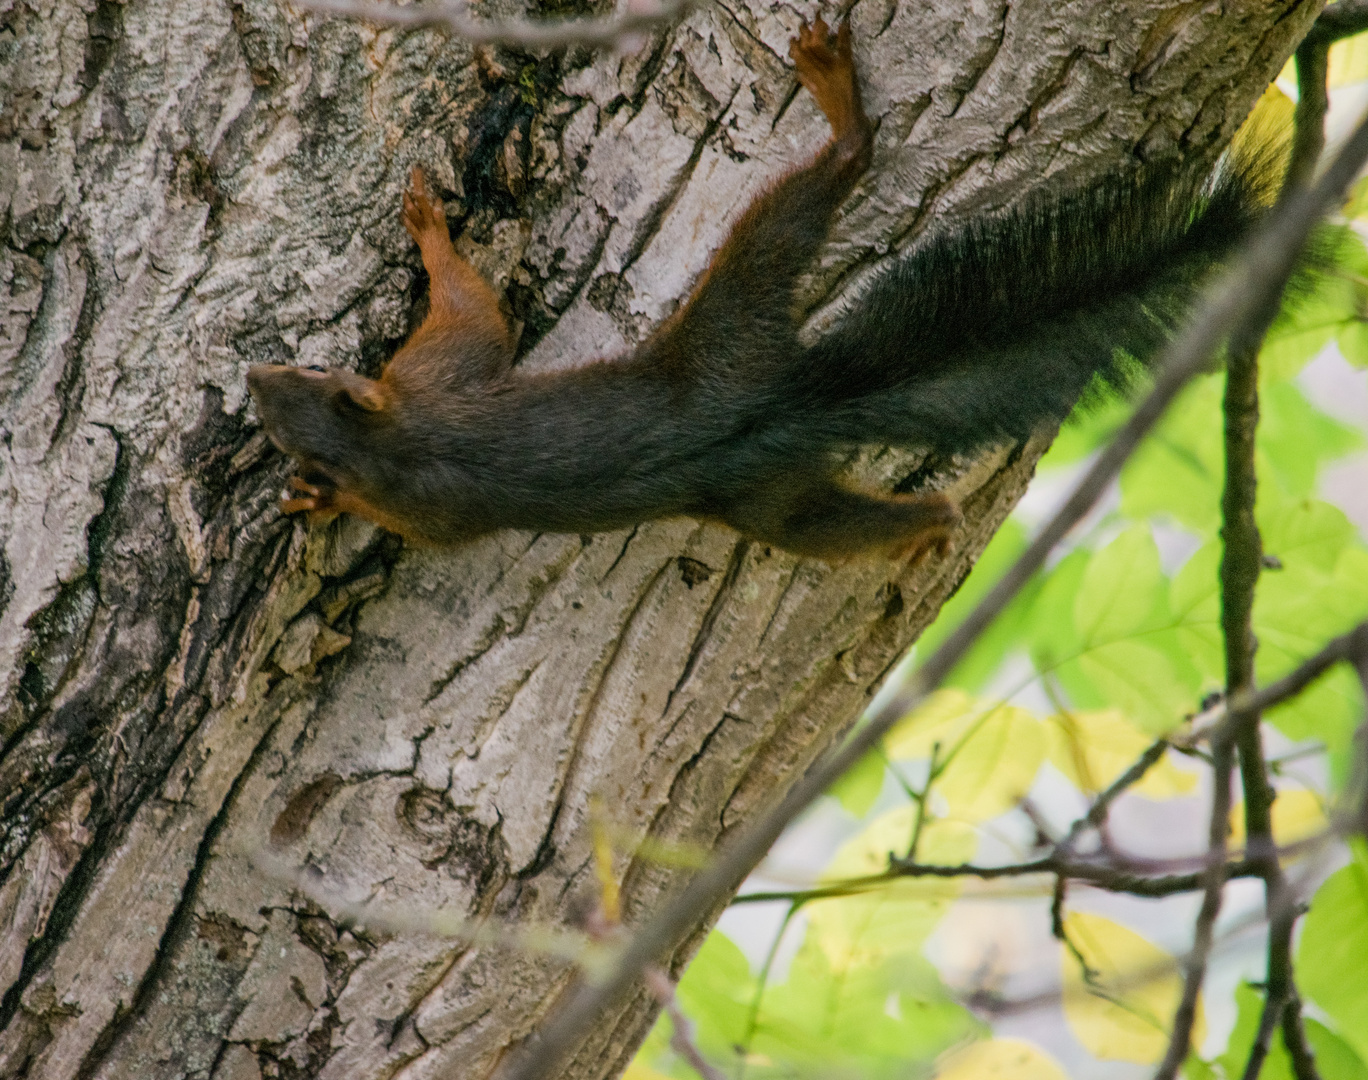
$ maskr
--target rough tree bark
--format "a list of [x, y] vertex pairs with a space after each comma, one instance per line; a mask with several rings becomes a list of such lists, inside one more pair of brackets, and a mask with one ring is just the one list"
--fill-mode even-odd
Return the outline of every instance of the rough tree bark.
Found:
[[[956, 489], [967, 511], [954, 555], [918, 566], [807, 564], [686, 519], [596, 537], [502, 534], [453, 552], [414, 551], [353, 520], [310, 532], [275, 508], [287, 466], [257, 432], [243, 380], [249, 362], [346, 363], [373, 371], [405, 334], [425, 281], [398, 216], [400, 185], [416, 161], [444, 191], [464, 245], [510, 295], [528, 364], [563, 365], [637, 341], [686, 291], [733, 216], [763, 183], [816, 149], [827, 131], [785, 62], [799, 13], [762, 4], [708, 4], [635, 55], [531, 56], [306, 16], [273, 0], [0, 0], [0, 604], [0, 1078], [484, 1077], [555, 1001], [570, 973], [549, 957], [345, 930], [248, 862], [260, 848], [321, 867], [344, 893], [495, 917], [574, 923], [596, 896], [587, 825], [595, 796], [620, 831], [710, 845], [785, 787], [859, 712], [900, 650], [928, 623], [1021, 493], [1045, 440], [966, 463], [867, 454], [867, 471]], [[1139, 154], [1216, 153], [1308, 26], [1318, 5], [1294, 0], [1030, 0], [1025, 4], [859, 0], [852, 17], [879, 153], [806, 293], [816, 308], [935, 220], [1005, 203], [1038, 183], [1081, 184]], [[640, 997], [587, 1037], [567, 1077], [610, 1077], [624, 1065], [654, 1012]], [[628, 919], [646, 915], [683, 872], [630, 857], [618, 859]]]

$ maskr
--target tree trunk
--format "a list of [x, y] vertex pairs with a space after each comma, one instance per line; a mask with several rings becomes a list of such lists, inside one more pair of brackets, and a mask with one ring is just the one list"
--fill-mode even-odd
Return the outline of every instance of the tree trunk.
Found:
[[[723, 527], [680, 519], [597, 537], [501, 533], [455, 551], [415, 550], [352, 518], [311, 530], [276, 509], [288, 464], [259, 434], [243, 381], [250, 362], [354, 364], [373, 373], [405, 335], [424, 283], [398, 211], [408, 166], [425, 166], [470, 254], [510, 297], [527, 365], [565, 365], [638, 342], [683, 296], [734, 217], [765, 183], [816, 150], [828, 131], [785, 59], [799, 16], [787, 8], [707, 5], [633, 55], [529, 55], [316, 17], [268, 0], [0, 0], [0, 434], [0, 1078], [486, 1078], [570, 983], [565, 962], [508, 948], [345, 929], [251, 862], [258, 851], [317, 867], [337, 894], [506, 920], [576, 924], [598, 897], [589, 826], [595, 813], [613, 826], [627, 920], [642, 920], [687, 871], [632, 856], [630, 836], [711, 845], [785, 789], [860, 711], [896, 657], [930, 621], [1022, 492], [1045, 439], [967, 463], [868, 454], [860, 467], [889, 481], [916, 473], [962, 497], [966, 518], [953, 555], [909, 567], [868, 560], [831, 568], [745, 542]], [[879, 134], [876, 161], [806, 288], [814, 310], [934, 221], [1005, 203], [1039, 183], [1081, 185], [1138, 154], [1216, 154], [1310, 23], [1317, 3], [1274, 0], [902, 4], [874, 0], [854, 7], [856, 53]], [[623, 1067], [654, 1015], [641, 996], [587, 1037], [566, 1078], [610, 1077]], [[717, 913], [700, 911], [697, 936], [675, 956], [680, 967]]]

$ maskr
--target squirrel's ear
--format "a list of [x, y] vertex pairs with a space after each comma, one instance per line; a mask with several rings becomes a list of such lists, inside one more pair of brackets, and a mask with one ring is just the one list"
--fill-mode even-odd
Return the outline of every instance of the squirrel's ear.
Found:
[[338, 393], [339, 400], [368, 412], [376, 412], [382, 410], [385, 404], [384, 394], [378, 382], [349, 372], [334, 371], [339, 388]]

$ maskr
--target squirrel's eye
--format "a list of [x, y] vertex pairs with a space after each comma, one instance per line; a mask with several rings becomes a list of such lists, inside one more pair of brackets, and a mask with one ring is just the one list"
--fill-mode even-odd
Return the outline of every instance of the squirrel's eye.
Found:
[[328, 369], [323, 365], [306, 365], [305, 370], [322, 373], [326, 373]]

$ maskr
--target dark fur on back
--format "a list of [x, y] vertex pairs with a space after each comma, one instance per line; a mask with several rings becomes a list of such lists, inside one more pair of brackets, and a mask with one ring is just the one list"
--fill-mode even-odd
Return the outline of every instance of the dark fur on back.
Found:
[[1138, 362], [1149, 361], [1189, 310], [1198, 289], [1263, 213], [1267, 187], [1265, 154], [1233, 157], [1215, 172], [1191, 166], [1152, 166], [1078, 192], [1034, 197], [1025, 206], [933, 235], [873, 281], [797, 365], [794, 389], [807, 400], [805, 424], [815, 425], [813, 433], [838, 442], [888, 442], [954, 452], [1028, 436], [1040, 423], [1061, 421], [1096, 377], [1124, 384]]

